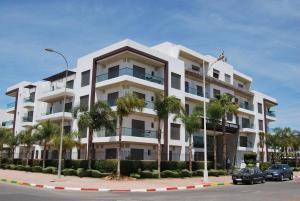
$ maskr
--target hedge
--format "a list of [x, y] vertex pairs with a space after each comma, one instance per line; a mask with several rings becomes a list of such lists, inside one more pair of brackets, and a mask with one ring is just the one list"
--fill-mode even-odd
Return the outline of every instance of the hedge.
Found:
[[57, 168], [55, 167], [48, 166], [50, 167], [43, 168], [42, 171], [43, 173], [56, 174], [57, 172]]
[[172, 170], [174, 171], [170, 170], [165, 170], [161, 172], [161, 177], [164, 178], [179, 178], [180, 176], [180, 174], [176, 171]]
[[42, 172], [42, 167], [40, 166], [33, 166], [32, 168], [32, 172]]
[[186, 169], [183, 169], [181, 172], [180, 176], [183, 177], [192, 177], [192, 172]]
[[75, 169], [67, 168], [68, 169], [64, 169], [62, 170], [62, 174], [66, 176], [72, 176], [77, 175], [77, 173]]
[[208, 175], [211, 176], [217, 176], [215, 177], [222, 176], [226, 176], [227, 175], [227, 171], [225, 170], [218, 170], [212, 169], [208, 171]]

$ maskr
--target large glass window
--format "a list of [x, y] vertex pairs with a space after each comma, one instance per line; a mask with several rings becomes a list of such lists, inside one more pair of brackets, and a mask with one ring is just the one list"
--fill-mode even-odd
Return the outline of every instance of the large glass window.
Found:
[[213, 89], [213, 94], [214, 98], [218, 98], [216, 97], [220, 96], [221, 93], [220, 90], [216, 89]]
[[81, 73], [81, 87], [83, 87], [89, 85], [90, 81], [90, 70], [88, 70]]
[[242, 118], [242, 128], [250, 128], [250, 119], [246, 118]]
[[142, 149], [131, 149], [130, 152], [130, 159], [133, 160], [144, 160], [144, 150]]
[[261, 130], [262, 132], [263, 128], [263, 120], [258, 120], [259, 122], [259, 130]]
[[138, 78], [145, 79], [145, 68], [140, 67], [135, 65], [133, 65], [133, 76]]
[[108, 70], [108, 79], [111, 79], [119, 76], [119, 65], [116, 66], [112, 67], [111, 66]]
[[231, 76], [227, 74], [225, 74], [225, 82], [227, 83], [231, 83]]
[[258, 105], [258, 113], [262, 114], [262, 104], [260, 103], [258, 103], [257, 107]]
[[248, 140], [247, 136], [240, 136], [240, 146], [243, 147], [247, 147], [247, 144]]
[[143, 137], [144, 137], [145, 133], [145, 123], [144, 121], [132, 119], [132, 136]]
[[107, 96], [107, 102], [109, 106], [115, 106], [118, 98], [119, 94], [118, 92], [113, 92], [115, 93], [109, 93]]
[[106, 149], [105, 152], [105, 158], [108, 159], [116, 159], [117, 157], [117, 149], [115, 148], [108, 148], [110, 149]]
[[66, 88], [73, 89], [74, 81], [75, 80], [69, 80], [68, 82], [67, 80], [66, 87]]
[[215, 69], [213, 69], [213, 77], [219, 79], [219, 77], [220, 71], [219, 71]]
[[193, 135], [193, 146], [196, 148], [203, 148], [204, 146], [204, 141], [203, 136], [201, 136]]
[[171, 139], [176, 140], [180, 140], [180, 124], [171, 123]]
[[181, 75], [177, 74], [172, 72], [171, 75], [171, 87], [177, 89], [179, 89], [180, 91], [181, 87], [181, 83], [180, 85], [181, 81]]
[[89, 105], [89, 95], [84, 95], [86, 96], [81, 96], [80, 99], [80, 106], [82, 107], [86, 107], [86, 109]]

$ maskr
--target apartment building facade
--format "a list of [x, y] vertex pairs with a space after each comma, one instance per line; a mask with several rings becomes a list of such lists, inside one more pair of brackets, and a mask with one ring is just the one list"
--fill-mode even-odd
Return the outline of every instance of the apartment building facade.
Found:
[[[135, 93], [139, 97], [145, 100], [145, 107], [142, 112], [137, 112], [124, 118], [124, 126], [122, 130], [124, 146], [122, 155], [122, 159], [145, 160], [155, 160], [157, 156], [157, 128], [158, 124], [153, 105], [155, 91], [161, 91], [168, 96], [176, 96], [190, 113], [196, 105], [207, 103], [218, 94], [228, 93], [233, 95], [240, 106], [237, 116], [227, 115], [226, 131], [228, 158], [232, 161], [236, 155], [237, 164], [241, 165], [245, 153], [253, 152], [258, 153], [259, 149], [258, 145], [260, 133], [267, 133], [269, 123], [276, 120], [275, 115], [271, 108], [277, 105], [276, 99], [251, 89], [252, 78], [238, 71], [231, 65], [222, 61], [218, 62], [209, 69], [206, 76], [206, 98], [203, 97], [203, 68], [207, 69], [217, 59], [209, 55], [203, 55], [183, 46], [167, 42], [152, 47], [148, 47], [130, 40], [124, 40], [82, 57], [78, 59], [76, 68], [67, 71], [67, 81], [65, 81], [66, 70], [36, 82], [21, 82], [8, 88], [6, 94], [12, 97], [12, 103], [8, 105], [7, 111], [13, 115], [13, 123], [10, 127], [15, 134], [44, 120], [49, 120], [60, 124], [62, 116], [63, 100], [65, 94], [67, 98], [65, 105], [65, 122], [64, 127], [66, 132], [78, 130], [77, 121], [72, 114], [72, 108], [81, 105], [90, 106], [98, 101], [106, 101], [115, 111], [116, 99], [129, 92]], [[178, 120], [174, 121], [172, 114], [162, 125], [162, 155], [165, 160], [188, 160], [188, 137], [183, 123]], [[93, 138], [95, 159], [110, 159], [116, 157], [117, 137], [115, 132], [102, 131], [93, 131]], [[194, 160], [203, 160], [203, 129], [199, 129], [192, 137]], [[80, 150], [73, 148], [68, 156], [73, 159], [86, 157], [88, 130], [83, 132], [81, 140], [82, 144]], [[213, 133], [209, 120], [207, 124], [208, 134], [208, 158], [212, 161], [212, 153]], [[221, 128], [217, 128], [218, 163], [222, 155], [222, 143]], [[32, 150], [32, 158], [41, 158], [43, 151], [41, 146], [35, 145]], [[57, 150], [50, 150], [47, 154], [48, 159], [57, 157]], [[19, 147], [16, 152], [21, 153], [23, 148]], [[237, 152], [234, 151], [237, 144]], [[14, 157], [19, 157], [17, 153]]]

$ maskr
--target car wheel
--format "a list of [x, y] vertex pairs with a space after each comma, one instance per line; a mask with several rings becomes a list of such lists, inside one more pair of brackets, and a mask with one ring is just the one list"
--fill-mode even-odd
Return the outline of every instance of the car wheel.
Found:
[[253, 179], [252, 178], [249, 182], [250, 185], [253, 185], [254, 181], [253, 183]]
[[261, 181], [261, 183], [265, 183], [265, 180], [264, 177]]
[[289, 178], [289, 180], [293, 180], [293, 174], [291, 174]]
[[279, 180], [282, 181], [284, 180], [284, 176], [282, 175], [281, 175]]
[[233, 180], [233, 184], [237, 185], [235, 184], [239, 183], [235, 180]]

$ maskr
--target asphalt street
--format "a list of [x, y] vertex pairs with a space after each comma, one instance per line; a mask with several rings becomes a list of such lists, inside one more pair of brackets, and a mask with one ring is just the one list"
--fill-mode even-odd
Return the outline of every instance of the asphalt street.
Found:
[[246, 185], [241, 185], [218, 187], [214, 187], [197, 190], [166, 192], [142, 193], [123, 193], [101, 192], [87, 192], [65, 191], [39, 189], [23, 186], [16, 186], [16, 185], [0, 183], [0, 201], [94, 201], [98, 200], [103, 201], [119, 201], [123, 200], [130, 201], [153, 201], [151, 200], [160, 201], [197, 201], [201, 200], [210, 201], [285, 201], [300, 201], [300, 178], [299, 180], [280, 182], [267, 182], [266, 184]]

